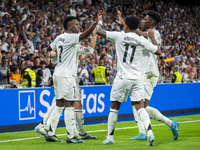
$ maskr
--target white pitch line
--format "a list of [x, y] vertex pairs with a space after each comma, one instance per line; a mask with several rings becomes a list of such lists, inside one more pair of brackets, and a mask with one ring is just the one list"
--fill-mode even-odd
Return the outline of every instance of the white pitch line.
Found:
[[[28, 140], [37, 139], [42, 137], [29, 137], [31, 138], [26, 138], [16, 139], [10, 140], [0, 141], [0, 143], [11, 142], [19, 141]], [[121, 130], [135, 128], [139, 128], [136, 126], [132, 126], [134, 127], [129, 127], [119, 128], [115, 128], [115, 130]], [[87, 133], [100, 132], [104, 132], [108, 130], [106, 129], [102, 130], [98, 130], [92, 131], [87, 131]], [[182, 123], [180, 124], [184, 123], [199, 122], [200, 120], [195, 120], [191, 121], [187, 121], [180, 122], [178, 123]], [[154, 126], [161, 126], [166, 124], [157, 124], [155, 125], [151, 125]], [[59, 134], [56, 136], [65, 136], [68, 134]]]

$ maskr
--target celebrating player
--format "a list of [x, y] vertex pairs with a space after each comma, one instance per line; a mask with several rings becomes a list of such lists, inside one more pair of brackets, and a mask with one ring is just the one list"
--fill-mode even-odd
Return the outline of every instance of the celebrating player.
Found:
[[[56, 99], [56, 105], [47, 122], [47, 126], [39, 131], [45, 136], [55, 137], [54, 134], [60, 117], [65, 107], [65, 124], [67, 129], [68, 137], [66, 143], [81, 143], [85, 142], [76, 138], [74, 134], [74, 101], [81, 101], [81, 97], [80, 88], [78, 84], [77, 77], [78, 55], [77, 51], [77, 47], [80, 41], [88, 37], [92, 32], [96, 26], [99, 21], [101, 15], [101, 11], [98, 12], [97, 18], [93, 25], [81, 34], [77, 34], [80, 32], [80, 28], [79, 23], [76, 18], [71, 16], [67, 17], [64, 21], [64, 26], [66, 33], [60, 35], [52, 42], [48, 48], [49, 51], [57, 49], [57, 63], [53, 77], [55, 95]], [[86, 134], [82, 128], [84, 123], [83, 118], [82, 110], [79, 109], [75, 115], [81, 136], [85, 136], [82, 134]], [[85, 53], [94, 49], [90, 48], [90, 47], [85, 49]], [[81, 106], [77, 106], [79, 108], [82, 108], [82, 104]], [[81, 103], [75, 103], [79, 105]], [[76, 105], [75, 108], [76, 109]]]
[[[141, 62], [141, 69], [143, 78], [144, 90], [144, 97], [145, 101], [144, 105], [146, 110], [150, 117], [154, 119], [155, 120], [160, 121], [164, 123], [169, 126], [172, 131], [174, 139], [175, 140], [177, 140], [179, 135], [179, 124], [178, 120], [172, 121], [163, 115], [156, 109], [152, 107], [149, 106], [149, 102], [153, 93], [153, 90], [157, 83], [159, 78], [158, 61], [158, 56], [155, 55], [147, 51], [143, 51]], [[160, 15], [158, 13], [151, 11], [149, 11], [144, 19], [142, 23], [142, 27], [145, 33], [148, 29], [152, 29], [154, 32], [155, 39], [159, 46], [161, 45], [161, 38], [160, 34], [156, 29], [157, 26], [161, 19]], [[139, 135], [133, 138], [128, 139], [130, 140], [146, 140], [147, 138], [146, 132], [143, 124], [140, 117], [137, 112], [133, 102], [132, 101], [133, 105], [132, 105], [134, 117], [139, 129]], [[147, 35], [139, 30], [137, 30], [137, 33], [146, 37], [150, 41], [152, 40], [151, 39], [147, 37]], [[120, 12], [119, 11], [119, 16], [121, 16]]]
[[159, 46], [156, 42], [154, 36], [153, 31], [149, 31], [148, 36], [153, 40], [153, 44], [146, 39], [142, 36], [138, 36], [135, 32], [139, 25], [139, 21], [137, 17], [132, 16], [128, 16], [125, 20], [124, 25], [124, 31], [120, 32], [111, 32], [103, 30], [100, 26], [97, 26], [97, 34], [102, 36], [116, 44], [117, 60], [118, 71], [112, 87], [110, 99], [111, 103], [110, 113], [108, 117], [108, 135], [106, 140], [101, 143], [104, 144], [113, 144], [115, 143], [113, 138], [115, 127], [118, 117], [118, 113], [121, 103], [127, 100], [128, 94], [131, 98], [131, 102], [132, 100], [135, 104], [136, 108], [147, 131], [148, 136], [147, 143], [148, 146], [153, 146], [155, 138], [152, 131], [149, 115], [144, 108], [143, 93], [144, 88], [141, 77], [140, 66], [140, 61], [142, 56], [142, 52], [144, 49], [148, 51], [157, 55], [160, 55], [161, 53]]

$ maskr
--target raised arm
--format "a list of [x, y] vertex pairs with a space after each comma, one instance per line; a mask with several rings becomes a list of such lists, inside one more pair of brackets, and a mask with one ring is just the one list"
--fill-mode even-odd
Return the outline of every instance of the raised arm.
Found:
[[91, 25], [93, 26], [91, 26], [85, 31], [81, 34], [80, 33], [79, 40], [80, 41], [81, 41], [89, 36], [93, 31], [97, 25], [99, 21], [102, 16], [102, 11], [100, 10], [97, 15], [96, 21]]
[[[92, 38], [89, 46], [94, 50], [95, 48], [98, 35], [97, 36], [95, 29], [93, 32], [93, 37]], [[80, 58], [81, 61], [84, 60], [90, 56], [88, 55], [82, 54]]]
[[160, 55], [161, 55], [161, 51], [159, 46], [155, 39], [154, 35], [154, 31], [152, 29], [148, 29], [148, 35], [147, 33], [148, 36], [151, 40], [154, 46], [155, 44], [158, 48], [156, 52], [153, 54]]
[[98, 23], [97, 27], [96, 28], [96, 34], [97, 34], [105, 38], [106, 38], [106, 30], [103, 30], [101, 26], [102, 24], [102, 15], [100, 19], [101, 21], [101, 23]]

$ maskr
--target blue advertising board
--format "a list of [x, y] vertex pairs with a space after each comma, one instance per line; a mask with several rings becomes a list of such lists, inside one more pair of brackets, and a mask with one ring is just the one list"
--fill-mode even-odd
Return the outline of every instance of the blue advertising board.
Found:
[[[12, 89], [0, 90], [0, 107], [1, 111], [0, 116], [0, 127], [3, 126], [17, 125], [35, 123], [41, 122], [46, 113], [48, 109], [55, 101], [54, 88], [39, 88], [37, 89]], [[183, 109], [200, 108], [200, 91], [199, 93], [200, 86], [199, 82], [194, 84], [161, 84], [156, 86], [151, 100], [150, 105], [156, 108], [161, 111], [176, 110]], [[81, 88], [83, 110], [84, 118], [90, 118], [95, 117], [108, 116], [110, 108], [110, 96], [111, 86], [86, 86]], [[131, 114], [132, 112], [131, 103], [129, 97], [126, 103], [122, 103], [119, 114]], [[64, 116], [63, 114], [59, 120], [64, 120]]]

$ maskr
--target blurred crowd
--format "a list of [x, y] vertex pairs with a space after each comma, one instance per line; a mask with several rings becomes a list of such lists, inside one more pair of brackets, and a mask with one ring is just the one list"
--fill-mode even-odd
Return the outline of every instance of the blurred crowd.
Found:
[[[185, 82], [189, 82], [193, 80], [197, 81], [200, 77], [200, 56], [199, 52], [200, 48], [200, 13], [199, 15], [200, 6], [182, 6], [176, 3], [171, 3], [163, 1], [134, 0], [128, 0], [124, 1], [118, 0], [44, 0], [0, 0], [0, 84], [5, 84], [12, 83], [12, 86], [16, 86], [22, 82], [20, 74], [22, 69], [23, 62], [27, 62], [29, 67], [36, 72], [37, 77], [41, 79], [37, 85], [39, 87], [52, 86], [52, 76], [54, 71], [55, 65], [51, 63], [48, 57], [47, 47], [56, 37], [64, 32], [63, 23], [65, 17], [71, 15], [76, 16], [80, 24], [81, 32], [88, 28], [94, 21], [98, 10], [103, 10], [103, 28], [112, 31], [119, 31], [124, 30], [122, 26], [118, 25], [115, 20], [118, 18], [117, 11], [120, 10], [124, 19], [128, 15], [136, 15], [142, 23], [146, 12], [152, 10], [160, 13], [162, 20], [157, 29], [160, 33], [162, 38], [162, 46], [161, 44], [162, 53], [158, 61], [160, 76], [160, 82], [163, 81], [170, 82], [170, 80], [175, 68], [182, 74]], [[117, 60], [115, 47], [114, 43], [110, 42], [99, 36], [97, 40], [96, 47], [94, 53], [84, 61], [79, 63], [77, 75], [81, 85], [93, 84], [92, 74], [95, 67], [99, 65], [99, 60], [104, 59], [104, 66], [109, 70], [110, 78], [110, 84], [112, 84], [117, 72]], [[163, 60], [177, 56], [181, 56], [181, 59], [167, 63]], [[82, 41], [81, 46], [88, 46], [91, 39], [91, 35], [89, 38]]]

